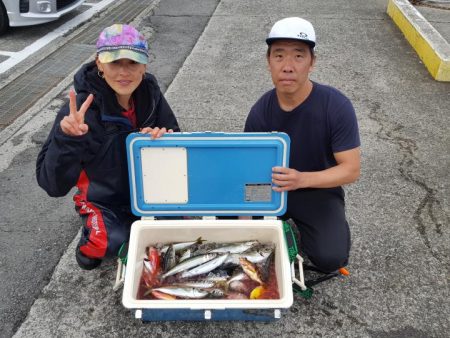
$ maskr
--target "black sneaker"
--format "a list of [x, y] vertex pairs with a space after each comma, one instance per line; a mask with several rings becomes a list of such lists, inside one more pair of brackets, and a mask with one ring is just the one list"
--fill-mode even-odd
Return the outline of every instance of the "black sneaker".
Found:
[[332, 272], [325, 272], [320, 270], [311, 263], [310, 262], [311, 265], [307, 264], [303, 266], [305, 277], [305, 284], [307, 287], [311, 287], [322, 282], [336, 277], [340, 275], [338, 271]]
[[76, 260], [81, 269], [87, 270], [91, 270], [96, 268], [101, 265], [102, 260], [100, 259], [94, 258], [90, 258], [81, 253], [80, 248], [80, 246], [77, 246], [76, 251]]

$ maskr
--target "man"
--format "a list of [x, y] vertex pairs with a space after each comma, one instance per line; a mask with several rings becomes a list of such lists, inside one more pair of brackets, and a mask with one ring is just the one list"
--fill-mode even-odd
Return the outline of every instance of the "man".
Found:
[[154, 76], [146, 72], [148, 59], [148, 47], [145, 37], [132, 26], [116, 24], [104, 29], [97, 40], [97, 55], [95, 60], [83, 65], [74, 78], [74, 85], [77, 95], [72, 90], [69, 95], [70, 101], [63, 106], [57, 115], [52, 129], [38, 156], [36, 168], [37, 183], [52, 197], [65, 196], [75, 185], [78, 189], [74, 196], [75, 207], [84, 223], [79, 243], [75, 255], [78, 265], [82, 268], [88, 270], [98, 267], [104, 258], [117, 256], [122, 245], [129, 240], [131, 224], [139, 218], [131, 213], [129, 184], [126, 147], [126, 138], [129, 133], [139, 131], [150, 134], [152, 138], [158, 138], [167, 132], [179, 131], [178, 123], [169, 105], [162, 94]]
[[245, 132], [264, 132], [277, 131], [287, 133], [291, 138], [290, 168], [274, 167], [272, 177], [275, 191], [288, 191], [288, 205], [284, 220], [291, 219], [295, 223], [300, 234], [300, 249], [320, 271], [327, 273], [333, 272], [347, 265], [350, 248], [350, 231], [345, 216], [344, 192], [341, 186], [356, 181], [360, 173], [360, 142], [357, 121], [353, 107], [349, 99], [336, 89], [311, 81], [309, 75], [314, 69], [316, 57], [314, 51], [316, 40], [315, 32], [311, 23], [298, 17], [289, 17], [275, 23], [266, 40], [268, 45], [267, 58], [268, 66], [275, 88], [264, 94], [251, 109], [246, 121]]

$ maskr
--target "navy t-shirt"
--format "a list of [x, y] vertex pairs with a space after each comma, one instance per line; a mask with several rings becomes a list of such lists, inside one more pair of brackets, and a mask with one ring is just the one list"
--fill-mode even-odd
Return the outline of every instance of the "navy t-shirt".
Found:
[[300, 171], [318, 171], [327, 169], [336, 165], [333, 153], [349, 150], [360, 146], [360, 141], [357, 121], [354, 109], [349, 99], [336, 89], [331, 87], [313, 82], [312, 91], [305, 101], [290, 112], [283, 111], [279, 105], [275, 89], [270, 90], [261, 97], [251, 109], [245, 124], [245, 132], [270, 132], [275, 131], [287, 133], [291, 138], [290, 153], [290, 167]]

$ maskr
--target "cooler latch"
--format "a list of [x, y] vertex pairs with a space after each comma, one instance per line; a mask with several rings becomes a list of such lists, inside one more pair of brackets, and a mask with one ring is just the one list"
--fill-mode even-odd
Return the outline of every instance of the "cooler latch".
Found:
[[212, 316], [212, 314], [211, 310], [205, 310], [204, 313], [204, 319], [207, 320], [211, 320]]
[[137, 309], [135, 312], [135, 318], [138, 319], [142, 319], [142, 311], [141, 309]]

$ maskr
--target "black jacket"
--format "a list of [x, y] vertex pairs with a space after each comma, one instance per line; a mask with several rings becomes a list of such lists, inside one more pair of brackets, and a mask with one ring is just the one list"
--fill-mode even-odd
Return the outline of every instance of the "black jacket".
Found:
[[[69, 103], [65, 104], [58, 113], [51, 131], [37, 158], [36, 173], [38, 183], [50, 196], [57, 197], [66, 195], [77, 183], [83, 171], [84, 199], [102, 204], [117, 205], [129, 205], [130, 201], [129, 183], [125, 139], [130, 132], [135, 131], [127, 118], [122, 115], [123, 109], [119, 104], [113, 90], [97, 74], [97, 68], [94, 62], [90, 62], [82, 67], [76, 74], [74, 78], [74, 86], [77, 93], [77, 107], [80, 107], [90, 93], [94, 93], [94, 100], [85, 115], [85, 122], [89, 127], [87, 134], [80, 136], [69, 136], [63, 133], [59, 123], [63, 117], [69, 114]], [[150, 74], [146, 74], [144, 79], [132, 95], [134, 104], [138, 128], [147, 127], [163, 127], [179, 131], [178, 123], [171, 109], [162, 94], [154, 76]]]

